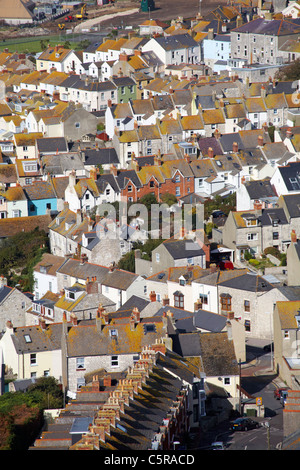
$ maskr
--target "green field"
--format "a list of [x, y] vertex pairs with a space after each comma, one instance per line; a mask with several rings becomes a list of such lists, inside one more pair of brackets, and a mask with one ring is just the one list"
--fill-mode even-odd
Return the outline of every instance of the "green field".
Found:
[[11, 39], [6, 40], [0, 42], [0, 51], [3, 51], [4, 48], [7, 48], [9, 52], [17, 52], [21, 53], [23, 52], [31, 54], [37, 53], [41, 51], [41, 41], [47, 44], [54, 46], [58, 44], [63, 44], [67, 41], [69, 42], [72, 49], [78, 49], [78, 43], [76, 40], [76, 35], [72, 35], [60, 34], [62, 35], [50, 36], [52, 37], [47, 36], [31, 37]]

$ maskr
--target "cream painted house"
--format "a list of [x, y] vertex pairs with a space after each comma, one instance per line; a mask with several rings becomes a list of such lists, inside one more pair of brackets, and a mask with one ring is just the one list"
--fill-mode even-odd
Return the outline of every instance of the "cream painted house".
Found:
[[47, 325], [41, 320], [39, 325], [34, 325], [14, 328], [11, 322], [7, 322], [6, 330], [0, 341], [0, 349], [2, 349], [3, 359], [5, 367], [12, 370], [12, 373], [17, 375], [17, 379], [37, 378], [47, 376], [51, 376], [61, 382], [62, 374], [61, 342], [62, 324]]

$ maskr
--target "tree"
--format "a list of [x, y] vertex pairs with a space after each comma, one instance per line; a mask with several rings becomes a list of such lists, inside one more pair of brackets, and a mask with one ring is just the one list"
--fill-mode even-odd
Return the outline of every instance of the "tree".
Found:
[[294, 61], [286, 66], [280, 69], [275, 75], [275, 79], [281, 81], [291, 81], [300, 79], [300, 58], [299, 58]]
[[161, 195], [161, 199], [162, 203], [164, 203], [171, 207], [173, 205], [178, 203], [177, 199], [175, 195], [168, 193], [166, 193]]

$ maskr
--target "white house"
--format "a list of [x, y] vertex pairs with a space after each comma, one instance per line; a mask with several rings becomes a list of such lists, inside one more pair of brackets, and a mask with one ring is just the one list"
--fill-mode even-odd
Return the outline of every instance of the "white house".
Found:
[[178, 65], [183, 63], [187, 64], [194, 63], [199, 63], [201, 59], [200, 50], [200, 45], [188, 34], [177, 35], [164, 37], [151, 38], [146, 44], [142, 46], [142, 52], [153, 51], [165, 66], [173, 64]]
[[39, 300], [49, 291], [54, 293], [58, 293], [58, 289], [56, 273], [57, 269], [65, 262], [65, 258], [63, 257], [53, 255], [49, 253], [44, 253], [41, 261], [35, 266], [33, 271], [34, 281], [34, 299]]

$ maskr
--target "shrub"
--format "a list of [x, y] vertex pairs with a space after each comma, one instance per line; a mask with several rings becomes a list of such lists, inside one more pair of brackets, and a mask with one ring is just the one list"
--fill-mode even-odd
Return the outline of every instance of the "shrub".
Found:
[[264, 254], [267, 255], [269, 254], [277, 258], [278, 259], [282, 258], [281, 257], [280, 252], [277, 248], [273, 247], [267, 247], [266, 249], [265, 247]]

